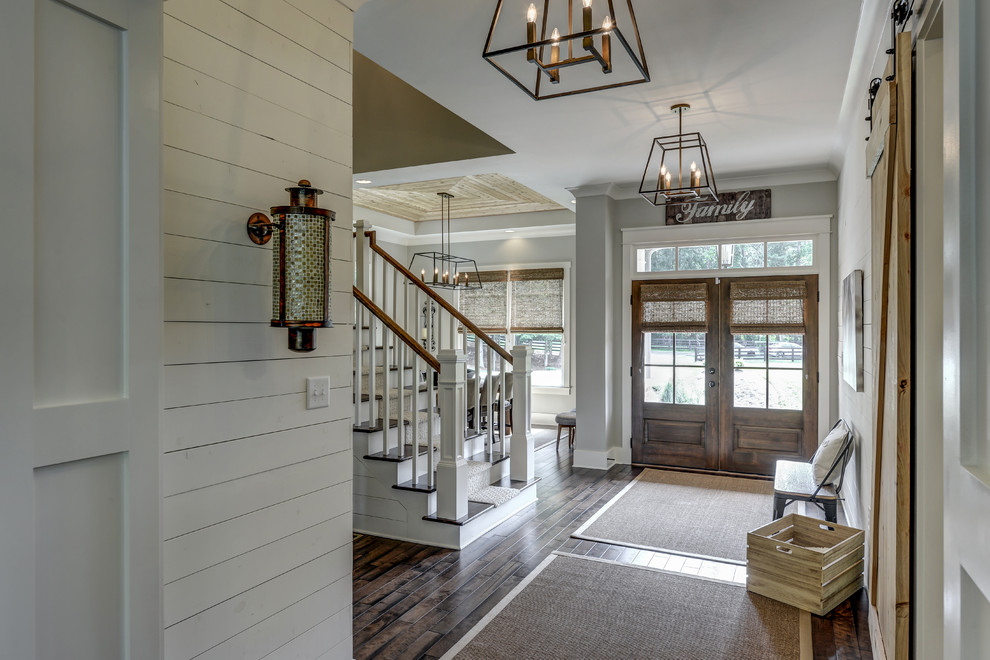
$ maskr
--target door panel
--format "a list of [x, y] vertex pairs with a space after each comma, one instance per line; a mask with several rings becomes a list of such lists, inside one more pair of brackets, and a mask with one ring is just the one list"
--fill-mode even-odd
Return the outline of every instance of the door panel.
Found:
[[[685, 332], [643, 331], [643, 315], [633, 312], [633, 383], [634, 401], [633, 412], [634, 440], [632, 445], [633, 461], [637, 463], [689, 467], [701, 469], [717, 469], [716, 424], [712, 423], [717, 405], [717, 389], [709, 386], [715, 376], [708, 372], [714, 369], [718, 337], [714, 325], [717, 306], [708, 304], [702, 321], [704, 332], [697, 332], [698, 328], [687, 328]], [[640, 310], [645, 303], [643, 299], [643, 285], [650, 286], [651, 282], [633, 282], [633, 310]], [[681, 284], [703, 285], [710, 301], [715, 294], [715, 279], [677, 280]]]
[[[654, 281], [633, 281], [633, 430], [632, 451], [634, 463], [771, 475], [778, 459], [806, 460], [817, 448], [817, 276], [701, 279], [666, 281], [669, 288], [702, 283], [707, 287], [706, 332], [675, 331], [682, 320], [679, 312], [667, 310], [671, 332], [657, 327], [656, 314], [647, 310]], [[730, 287], [734, 284], [775, 288], [799, 285], [801, 299], [745, 300], [739, 309], [774, 321], [772, 309], [792, 309], [789, 326], [744, 326], [734, 325]]]
[[162, 10], [159, 0], [38, 0], [5, 4], [0, 22], [3, 88], [18, 90], [16, 102], [0, 106], [0, 194], [7, 204], [0, 247], [0, 276], [9, 312], [0, 316], [0, 334], [9, 340], [0, 351], [0, 514], [6, 532], [0, 536], [0, 636], [4, 657], [98, 659], [161, 657], [159, 438], [159, 373], [161, 366], [160, 86]]

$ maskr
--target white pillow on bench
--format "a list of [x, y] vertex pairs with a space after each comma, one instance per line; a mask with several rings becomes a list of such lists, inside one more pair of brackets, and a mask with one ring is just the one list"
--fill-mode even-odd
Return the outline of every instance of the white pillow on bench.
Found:
[[828, 477], [828, 482], [824, 482], [829, 471], [842, 449], [844, 441], [849, 431], [844, 421], [840, 421], [835, 428], [831, 430], [819, 447], [812, 460], [812, 466], [815, 483], [821, 485], [837, 484], [841, 476], [841, 465]]

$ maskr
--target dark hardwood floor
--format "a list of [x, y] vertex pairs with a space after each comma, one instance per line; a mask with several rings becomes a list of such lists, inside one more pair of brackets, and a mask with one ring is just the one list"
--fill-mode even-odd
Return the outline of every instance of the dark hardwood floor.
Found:
[[[614, 496], [643, 468], [616, 466], [606, 472], [573, 468], [565, 437], [558, 452], [552, 444], [536, 452], [539, 500], [461, 552], [362, 535], [354, 535], [353, 605], [354, 659], [385, 658], [436, 659], [444, 654], [549, 554], [556, 550], [639, 564], [649, 563], [652, 552], [571, 539], [569, 534]], [[862, 591], [825, 617], [812, 616], [814, 660], [872, 660], [867, 620], [868, 600]]]

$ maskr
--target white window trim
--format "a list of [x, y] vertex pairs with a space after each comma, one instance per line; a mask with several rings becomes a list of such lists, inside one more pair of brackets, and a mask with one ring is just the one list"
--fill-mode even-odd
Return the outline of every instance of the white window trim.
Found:
[[[622, 229], [623, 271], [623, 301], [631, 300], [633, 280], [736, 277], [796, 274], [817, 274], [820, 294], [819, 309], [819, 342], [818, 427], [820, 432], [830, 427], [829, 399], [834, 361], [830, 353], [831, 338], [835, 330], [829, 321], [831, 312], [831, 214], [790, 218], [641, 228]], [[734, 242], [797, 240], [810, 238], [813, 242], [813, 265], [803, 267], [779, 267], [752, 269], [722, 269], [693, 271], [637, 272], [636, 250], [649, 247], [672, 247]], [[631, 448], [632, 426], [631, 413], [632, 381], [627, 375], [632, 367], [631, 352], [631, 336], [632, 326], [631, 305], [626, 304], [622, 316], [622, 365], [622, 400], [627, 403], [621, 411], [622, 427], [622, 445], [615, 457], [618, 463], [630, 463], [632, 459]]]

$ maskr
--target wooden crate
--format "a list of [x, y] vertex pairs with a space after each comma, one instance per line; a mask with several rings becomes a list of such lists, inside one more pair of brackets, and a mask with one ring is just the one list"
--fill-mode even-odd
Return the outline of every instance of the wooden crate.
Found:
[[789, 514], [747, 534], [747, 590], [823, 616], [861, 588], [864, 562], [864, 534], [861, 530], [795, 514]]

